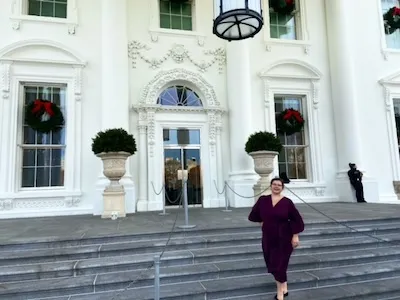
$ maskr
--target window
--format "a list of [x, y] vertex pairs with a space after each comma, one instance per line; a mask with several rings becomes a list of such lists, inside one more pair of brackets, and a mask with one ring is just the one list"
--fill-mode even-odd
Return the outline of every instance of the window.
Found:
[[201, 107], [202, 105], [201, 99], [199, 97], [194, 91], [187, 87], [178, 85], [178, 86], [169, 87], [162, 92], [159, 97], [157, 103], [162, 105], [169, 106], [184, 106]]
[[160, 0], [160, 28], [170, 29], [185, 30], [190, 31], [193, 29], [192, 20], [192, 1], [182, 1], [164, 0]]
[[394, 115], [395, 119], [396, 131], [398, 143], [399, 151], [400, 154], [400, 99], [393, 99]]
[[270, 10], [269, 16], [270, 26], [270, 37], [276, 39], [294, 40], [301, 39], [300, 31], [300, 10], [298, 6], [299, 1], [295, 1], [295, 7], [294, 11], [290, 14], [279, 14]]
[[67, 0], [27, 0], [28, 7], [27, 8], [27, 14], [29, 15], [46, 17], [61, 18], [67, 18]]
[[[386, 42], [386, 46], [387, 48], [396, 49], [400, 49], [400, 30], [397, 30], [391, 34], [385, 34]], [[382, 15], [385, 13], [391, 8], [395, 6], [400, 6], [399, 1], [400, 0], [381, 0], [382, 11]]]
[[[279, 167], [279, 174], [285, 172], [290, 179], [299, 180], [308, 180], [307, 161], [307, 157], [308, 147], [304, 127], [302, 131], [289, 136], [285, 134], [278, 134], [279, 137], [284, 147], [278, 157]], [[303, 106], [304, 100], [302, 96], [275, 96], [274, 100], [275, 104], [275, 113], [277, 115], [286, 109], [292, 108], [299, 111], [304, 115]]]
[[[39, 133], [33, 130], [23, 122], [22, 145], [22, 165], [21, 188], [28, 188], [57, 187], [64, 186], [64, 168], [65, 146], [65, 128], [55, 133], [53, 132], [46, 134]], [[60, 106], [60, 108], [65, 116], [66, 92], [66, 87], [54, 85], [31, 85], [27, 84], [23, 87], [24, 97], [24, 107], [28, 104], [36, 99], [41, 99], [51, 101]]]

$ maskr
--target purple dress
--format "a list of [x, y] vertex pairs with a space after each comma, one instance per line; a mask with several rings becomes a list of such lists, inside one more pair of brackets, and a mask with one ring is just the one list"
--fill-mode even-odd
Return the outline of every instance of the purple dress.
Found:
[[253, 222], [263, 222], [262, 231], [262, 246], [265, 262], [269, 273], [272, 273], [276, 281], [283, 283], [287, 281], [287, 269], [290, 257], [293, 251], [291, 241], [294, 234], [298, 234], [304, 230], [304, 223], [300, 214], [293, 203], [289, 198], [283, 197], [274, 207], [272, 203], [272, 198], [269, 194], [268, 196], [261, 196], [253, 207], [248, 219]]

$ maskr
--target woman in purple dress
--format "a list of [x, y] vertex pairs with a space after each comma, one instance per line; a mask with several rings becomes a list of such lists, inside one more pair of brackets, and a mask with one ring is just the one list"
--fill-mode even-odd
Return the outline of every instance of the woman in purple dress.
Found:
[[271, 182], [271, 195], [265, 196], [261, 196], [253, 207], [248, 219], [253, 222], [261, 223], [262, 229], [262, 246], [265, 262], [269, 273], [273, 275], [275, 279], [277, 287], [277, 294], [274, 299], [282, 300], [288, 295], [287, 278], [287, 271], [289, 260], [294, 248], [298, 247], [299, 243], [299, 233], [304, 230], [304, 223], [300, 214], [291, 200], [281, 195], [284, 187], [284, 183], [282, 179], [278, 178], [274, 178]]

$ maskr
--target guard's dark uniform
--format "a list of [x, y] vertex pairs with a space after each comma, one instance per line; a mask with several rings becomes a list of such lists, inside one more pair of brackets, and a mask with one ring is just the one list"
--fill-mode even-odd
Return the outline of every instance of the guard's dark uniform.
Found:
[[362, 173], [358, 170], [355, 168], [351, 168], [348, 172], [348, 174], [350, 181], [351, 184], [354, 188], [356, 192], [356, 196], [357, 202], [366, 202], [364, 198], [364, 193], [362, 181]]

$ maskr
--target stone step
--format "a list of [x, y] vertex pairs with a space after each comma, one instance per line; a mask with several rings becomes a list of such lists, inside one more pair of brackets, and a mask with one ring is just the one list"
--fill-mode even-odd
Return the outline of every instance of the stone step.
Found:
[[[0, 250], [0, 295], [0, 299], [34, 299], [31, 297], [54, 297], [59, 300], [86, 299], [82, 294], [91, 293], [97, 297], [88, 299], [112, 299], [118, 289], [124, 289], [132, 279], [137, 279], [130, 287], [130, 297], [120, 299], [141, 299], [136, 297], [147, 292], [151, 300], [154, 270], [142, 270], [151, 267], [154, 255], [160, 252], [164, 249], [168, 233], [107, 237], [68, 240], [54, 240], [29, 244], [8, 244]], [[217, 299], [221, 297], [232, 299], [232, 297], [273, 293], [275, 288], [271, 285], [266, 289], [258, 285], [260, 278], [265, 278], [265, 268], [260, 245], [261, 227], [252, 225], [244, 228], [225, 228], [213, 230], [197, 230], [173, 232], [171, 240], [162, 259], [161, 280], [165, 292], [170, 293], [169, 299]], [[289, 286], [293, 289], [303, 289], [324, 284], [324, 280], [334, 284], [379, 278], [383, 273], [378, 266], [390, 266], [400, 261], [400, 248], [390, 246], [400, 245], [400, 218], [392, 219], [351, 222], [351, 226], [357, 228], [356, 232], [339, 224], [318, 222], [307, 224], [307, 230], [301, 235], [301, 246], [293, 255], [289, 269], [292, 277], [303, 273], [311, 277], [318, 282], [296, 280]], [[221, 290], [204, 293], [203, 283], [210, 287], [214, 281], [222, 284]], [[362, 269], [366, 266], [374, 266], [372, 271], [364, 269], [364, 273], [351, 274], [351, 268]], [[255, 285], [251, 287], [238, 285], [241, 277], [245, 283], [254, 280]], [[232, 280], [234, 288], [223, 289], [224, 280]], [[195, 288], [194, 284], [201, 285], [203, 292], [191, 293], [190, 288]], [[397, 269], [388, 268], [387, 273], [391, 276], [400, 276]], [[184, 284], [177, 292], [173, 289]], [[81, 294], [77, 297], [69, 298], [73, 294]], [[103, 295], [112, 298], [97, 298]], [[328, 273], [316, 273], [324, 270]], [[380, 240], [391, 241], [386, 243]]]
[[[135, 283], [131, 284], [131, 288], [136, 287], [151, 286], [154, 281], [154, 269], [149, 270], [142, 270], [96, 274], [65, 278], [44, 279], [38, 280], [11, 282], [0, 284], [0, 298], [7, 296], [7, 299], [15, 294], [21, 294], [34, 295], [36, 292], [41, 293], [48, 293], [53, 295], [58, 292], [62, 295], [66, 293], [60, 291], [66, 289], [70, 293], [70, 289], [76, 293], [95, 292], [124, 289], [130, 282], [135, 281]], [[225, 278], [235, 278], [241, 276], [252, 276], [265, 274], [266, 271], [265, 264], [262, 258], [252, 259], [234, 261], [225, 261], [210, 263], [162, 267], [160, 271], [161, 284], [170, 284], [203, 280], [213, 280]], [[289, 271], [304, 271], [317, 272], [318, 269], [327, 269], [330, 273], [333, 268], [348, 267], [355, 268], [359, 268], [366, 264], [371, 265], [371, 263], [379, 264], [380, 263], [388, 265], [387, 260], [391, 263], [400, 261], [400, 249], [396, 248], [390, 248], [386, 249], [376, 249], [366, 250], [362, 253], [356, 251], [325, 253], [313, 255], [293, 255], [289, 267]]]
[[383, 278], [356, 283], [328, 287], [302, 290], [298, 291], [294, 291], [290, 293], [290, 299], [293, 300], [316, 299], [332, 300], [345, 299], [379, 300], [400, 299], [400, 277], [383, 276]]
[[[105, 244], [115, 243], [134, 242], [153, 240], [166, 240], [171, 234], [171, 238], [185, 238], [203, 236], [210, 236], [230, 234], [244, 234], [250, 232], [255, 232], [260, 226], [249, 222], [248, 226], [213, 229], [204, 229], [200, 230], [196, 229], [184, 230], [176, 228], [170, 235], [171, 228], [167, 228], [159, 233], [144, 234], [122, 235], [115, 234], [111, 236], [93, 236], [87, 239], [84, 234], [80, 237], [66, 238], [52, 237], [42, 238], [32, 237], [32, 239], [26, 239], [19, 241], [14, 240], [9, 242], [0, 244], [0, 251], [29, 250], [52, 248], [59, 248], [94, 245], [99, 246]], [[306, 226], [307, 230], [339, 229], [342, 232], [350, 230], [343, 225], [344, 224], [361, 229], [362, 231], [363, 227], [370, 230], [380, 228], [388, 224], [390, 231], [390, 226], [400, 228], [400, 218], [389, 218], [385, 219], [365, 220], [351, 221], [344, 220], [339, 223], [332, 222], [328, 218], [326, 222], [306, 222]]]
[[[101, 258], [93, 259], [89, 259], [84, 261], [62, 262], [39, 264], [21, 265], [0, 267], [0, 282], [4, 282], [41, 279], [48, 278], [86, 275], [111, 272], [124, 271], [135, 269], [142, 269], [152, 264], [153, 255], [135, 255], [131, 256], [117, 257], [105, 260]], [[259, 247], [250, 247], [231, 249], [227, 252], [221, 254], [221, 249], [215, 249], [218, 254], [217, 258], [221, 261], [230, 261], [231, 255], [234, 256], [231, 260], [246, 260], [252, 257], [255, 259], [262, 259], [262, 254]], [[163, 266], [169, 266], [191, 264], [196, 261], [192, 253], [184, 252], [166, 252], [162, 261]], [[400, 253], [391, 249], [387, 251], [387, 255], [390, 255], [390, 259], [396, 258]], [[348, 253], [354, 253], [351, 258], [358, 258], [359, 249]], [[297, 257], [297, 253], [293, 258]], [[372, 254], [366, 257], [371, 257]]]
[[[378, 295], [389, 296], [395, 296], [400, 295], [400, 287], [399, 283], [400, 273], [400, 261], [395, 261], [375, 263], [354, 266], [350, 266], [302, 271], [289, 272], [288, 277], [291, 290], [290, 299], [300, 300], [309, 299], [383, 299], [381, 298], [370, 298]], [[202, 280], [173, 284], [161, 285], [161, 299], [165, 300], [192, 299], [196, 300], [236, 299], [233, 297], [242, 297], [237, 299], [249, 299], [249, 295], [273, 295], [276, 289], [275, 283], [271, 275], [264, 275], [245, 276], [208, 280]], [[126, 290], [103, 292], [96, 292], [92, 291], [85, 294], [72, 295], [69, 300], [132, 300], [147, 300], [154, 299], [154, 287], [135, 288]], [[43, 299], [47, 296], [56, 296], [49, 293], [43, 295], [39, 290], [30, 295], [31, 299]], [[28, 299], [21, 294], [14, 296], [10, 294], [6, 296], [6, 300]], [[325, 290], [331, 291], [333, 285], [338, 294], [331, 293], [334, 298], [324, 298]], [[349, 289], [343, 289], [353, 298], [343, 298], [342, 288], [344, 285]], [[387, 287], [386, 282], [391, 282]], [[315, 296], [309, 293], [315, 292]], [[304, 291], [294, 291], [301, 289]], [[54, 299], [64, 299], [59, 297]]]
[[[152, 265], [154, 257], [154, 254], [128, 255], [123, 255], [111, 257], [101, 257], [89, 259], [30, 264], [10, 265], [0, 267], [0, 282], [8, 282], [18, 280], [32, 280], [44, 278], [63, 277], [67, 277], [112, 272], [142, 269]], [[223, 261], [234, 261], [263, 258], [259, 241], [258, 244], [242, 246], [220, 247], [165, 252], [162, 258], [162, 266], [171, 266], [202, 263], [211, 263]], [[307, 254], [312, 255], [316, 257], [320, 254], [339, 251], [353, 250], [355, 258], [357, 252], [384, 248], [393, 260], [400, 254], [388, 245], [369, 237], [351, 238], [346, 237], [341, 239], [319, 240], [302, 242], [301, 246], [295, 251], [296, 255]], [[396, 235], [383, 235], [378, 237], [382, 239], [391, 239], [396, 238], [400, 242], [400, 238], [397, 233]]]
[[[61, 261], [73, 261], [104, 257], [140, 254], [153, 253], [164, 250], [167, 240], [148, 240], [144, 241], [115, 243], [97, 245], [78, 246], [59, 248], [51, 248], [27, 250], [0, 251], [0, 266], [6, 266], [20, 264], [26, 264], [41, 263]], [[180, 238], [171, 239], [168, 244], [167, 251], [188, 250], [217, 247], [228, 247], [234, 245], [255, 245], [260, 243], [260, 229], [259, 227], [253, 232], [231, 234], [203, 236]], [[322, 240], [341, 238], [351, 238], [351, 237], [371, 239], [371, 236], [390, 234], [398, 232], [400, 228], [395, 224], [385, 224], [378, 228], [374, 227], [364, 227], [355, 232], [342, 228], [320, 229], [308, 229], [301, 237], [304, 243], [316, 240]]]
[[[357, 282], [338, 285], [318, 287], [314, 288], [295, 290], [290, 290], [290, 300], [302, 300], [306, 299], [315, 300], [340, 300], [344, 299], [349, 300], [400, 300], [400, 277], [390, 277], [388, 278], [383, 278], [374, 280]], [[237, 297], [221, 298], [217, 300], [259, 300], [272, 299], [275, 294], [274, 292], [272, 293], [266, 293], [241, 296]]]

